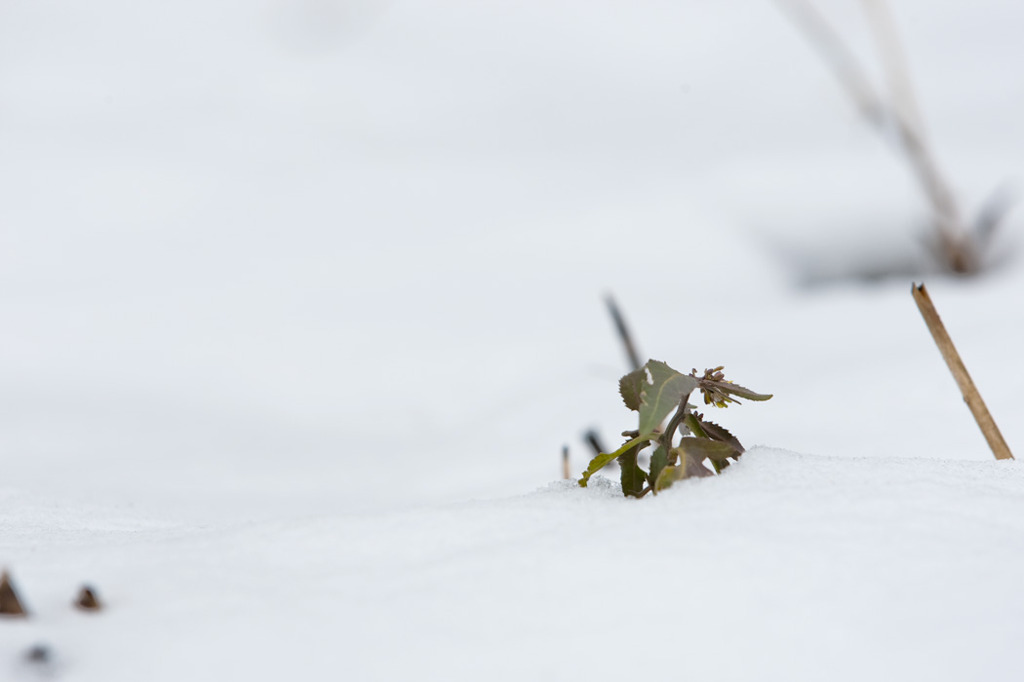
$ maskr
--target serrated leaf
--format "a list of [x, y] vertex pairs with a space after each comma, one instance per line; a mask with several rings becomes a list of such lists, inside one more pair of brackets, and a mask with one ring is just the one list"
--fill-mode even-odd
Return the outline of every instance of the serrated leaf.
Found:
[[677, 449], [682, 450], [686, 455], [699, 463], [705, 459], [724, 460], [739, 453], [731, 444], [705, 438], [687, 437], [681, 439]]
[[640, 409], [642, 392], [647, 383], [647, 374], [645, 368], [640, 368], [623, 376], [619, 382], [619, 391], [625, 404], [630, 410], [637, 411]]
[[667, 453], [663, 446], [659, 445], [651, 456], [650, 465], [650, 471], [648, 477], [649, 484], [653, 489], [660, 473], [667, 465]]
[[587, 469], [577, 483], [582, 487], [586, 487], [589, 480], [592, 475], [619, 457], [626, 453], [629, 449], [647, 442], [650, 438], [641, 436], [624, 443], [619, 449], [611, 453], [603, 453], [594, 457], [589, 464]]
[[715, 473], [719, 474], [726, 468], [730, 465], [730, 461], [727, 459], [723, 460], [710, 460], [715, 471]]
[[672, 410], [678, 407], [698, 385], [698, 380], [693, 376], [682, 374], [661, 361], [649, 360], [645, 366], [650, 374], [651, 382], [643, 387], [639, 409], [639, 430], [641, 435], [652, 435]]
[[772, 398], [774, 394], [760, 394], [744, 387], [727, 381], [702, 380], [701, 383], [710, 385], [715, 391], [729, 395], [735, 395], [747, 399], [755, 401], [765, 401]]
[[732, 388], [728, 391], [733, 394], [754, 401], [766, 401], [772, 398], [774, 394], [761, 394], [744, 387], [734, 384], [728, 384]]
[[718, 441], [730, 444], [737, 450], [737, 457], [745, 451], [745, 449], [737, 438], [725, 428], [711, 422], [700, 420], [700, 426], [708, 438]]
[[639, 467], [637, 463], [637, 456], [643, 444], [638, 444], [628, 450], [617, 458], [621, 471], [621, 482], [623, 494], [627, 496], [639, 497], [643, 490], [646, 480], [646, 475]]

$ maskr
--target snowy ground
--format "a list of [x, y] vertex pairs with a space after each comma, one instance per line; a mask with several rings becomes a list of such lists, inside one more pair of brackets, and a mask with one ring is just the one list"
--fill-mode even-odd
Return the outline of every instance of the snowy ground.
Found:
[[[205, 679], [618, 679], [631, 674], [710, 679], [1017, 679], [1024, 604], [1024, 476], [1015, 462], [994, 462], [910, 300], [910, 279], [922, 276], [1011, 448], [1024, 449], [1021, 295], [1024, 271], [1015, 255], [1020, 217], [1001, 234], [1002, 266], [967, 282], [924, 273], [916, 239], [925, 208], [902, 163], [864, 127], [827, 72], [770, 2], [503, 3], [282, 0], [74, 5], [22, 0], [0, 4], [0, 568], [8, 567], [33, 617], [0, 621], [0, 678], [114, 681]], [[715, 414], [754, 449], [722, 477], [686, 483], [657, 498], [624, 501], [611, 483], [582, 490], [558, 479], [563, 443], [583, 469], [582, 430], [596, 426], [608, 441], [634, 423], [615, 393], [625, 363], [600, 298], [611, 290], [623, 306], [644, 353], [683, 369], [725, 364], [728, 376], [776, 398]], [[968, 209], [1002, 181], [1024, 178], [1024, 91], [1018, 73], [1022, 11], [1007, 2], [894, 3], [933, 140]], [[865, 55], [871, 46], [853, 2], [822, 2]], [[86, 616], [68, 606], [81, 582], [94, 583], [108, 609]], [[847, 277], [882, 267], [902, 274], [868, 283]], [[50, 647], [49, 664], [24, 660], [34, 644]]]

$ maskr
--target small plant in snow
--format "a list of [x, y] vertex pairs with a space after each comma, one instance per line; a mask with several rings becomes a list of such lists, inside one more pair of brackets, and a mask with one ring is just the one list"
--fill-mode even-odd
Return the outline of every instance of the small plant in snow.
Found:
[[[709, 459], [717, 474], [729, 465], [729, 460], [738, 458], [744, 451], [743, 446], [729, 431], [704, 419], [688, 401], [693, 391], [699, 388], [706, 404], [723, 408], [736, 401], [734, 396], [759, 401], [771, 399], [771, 394], [760, 394], [726, 380], [720, 367], [707, 370], [699, 377], [696, 368], [688, 375], [676, 371], [663, 362], [649, 360], [644, 366], [622, 377], [619, 383], [620, 394], [628, 408], [639, 413], [638, 430], [622, 432], [628, 439], [617, 451], [596, 455], [578, 483], [585, 488], [591, 476], [615, 459], [620, 464], [622, 489], [625, 496], [641, 497], [652, 491], [656, 494], [681, 479], [714, 475], [702, 462]], [[638, 464], [639, 453], [652, 446], [649, 471], [645, 472]], [[663, 429], [662, 424], [671, 413], [667, 426]]]

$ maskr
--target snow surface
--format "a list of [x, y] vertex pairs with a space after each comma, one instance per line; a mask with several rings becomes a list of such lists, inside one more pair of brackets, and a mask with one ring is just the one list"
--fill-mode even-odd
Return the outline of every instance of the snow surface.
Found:
[[[0, 568], [8, 568], [33, 617], [0, 621], [0, 678], [114, 681], [205, 679], [620, 679], [628, 675], [714, 679], [1017, 679], [1024, 622], [1024, 476], [1016, 462], [994, 462], [911, 302], [910, 280], [923, 278], [1011, 448], [1024, 444], [1022, 269], [1015, 253], [1019, 216], [1000, 235], [995, 268], [967, 282], [929, 273], [918, 242], [926, 211], [905, 166], [860, 122], [829, 74], [770, 2], [517, 3], [237, 0], [151, 4], [11, 0], [0, 6]], [[1001, 182], [1024, 177], [1023, 10], [1008, 2], [913, 2], [895, 7], [932, 140], [970, 211]], [[562, 444], [570, 444], [575, 472], [586, 466], [581, 432], [595, 426], [608, 442], [633, 423], [614, 386], [626, 366], [600, 297], [610, 290], [622, 304], [644, 354], [684, 369], [725, 364], [728, 376], [776, 398], [714, 415], [755, 448], [722, 477], [685, 483], [654, 499], [623, 500], [614, 483], [558, 482]], [[865, 56], [871, 45], [853, 2], [821, 2]], [[80, 584], [93, 583], [108, 608], [90, 616], [69, 607]], [[53, 652], [44, 665], [24, 659], [36, 643]]]

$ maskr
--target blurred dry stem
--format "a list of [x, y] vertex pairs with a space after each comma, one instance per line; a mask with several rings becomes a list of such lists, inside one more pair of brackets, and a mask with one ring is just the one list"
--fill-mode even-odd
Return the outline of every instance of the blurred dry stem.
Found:
[[8, 572], [5, 570], [0, 573], [0, 615], [17, 616], [24, 617], [28, 615], [22, 604], [10, 579]]
[[876, 91], [852, 51], [810, 0], [775, 0], [820, 54], [865, 118], [884, 138], [895, 141], [918, 181], [932, 209], [938, 250], [947, 268], [956, 273], [975, 273], [981, 268], [981, 256], [995, 229], [1005, 216], [1010, 205], [999, 192], [989, 203], [972, 226], [964, 221], [946, 177], [939, 167], [924, 132], [922, 118], [917, 106], [903, 50], [887, 4], [884, 0], [861, 0], [877, 46], [889, 89], [888, 101]]
[[[622, 343], [631, 370], [636, 370], [642, 366], [640, 358], [628, 327], [617, 303], [611, 294], [607, 294], [604, 299], [606, 306], [611, 317], [617, 333]], [[593, 451], [595, 456], [607, 452], [602, 443], [598, 432], [593, 428], [584, 433], [583, 438]], [[565, 468], [565, 478], [571, 478], [569, 469]], [[565, 456], [567, 461], [568, 455], [567, 450]]]
[[1014, 459], [994, 420], [988, 410], [940, 318], [923, 284], [912, 286], [912, 295], [938, 348], [955, 379], [968, 406], [994, 454], [997, 459]]
[[569, 450], [568, 446], [563, 446], [562, 455], [562, 467], [563, 479], [567, 480], [572, 477], [570, 462]]
[[589, 429], [584, 434], [584, 439], [595, 453], [596, 454], [600, 454], [607, 451], [604, 447], [599, 435], [595, 429]]
[[98, 611], [102, 609], [102, 605], [97, 596], [95, 589], [87, 585], [83, 585], [75, 599], [74, 606], [80, 610], [89, 611]]
[[610, 294], [605, 297], [605, 302], [624, 348], [630, 365], [630, 371], [638, 369], [642, 364], [631, 335], [623, 316], [614, 298]]

